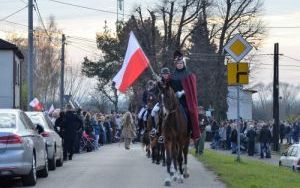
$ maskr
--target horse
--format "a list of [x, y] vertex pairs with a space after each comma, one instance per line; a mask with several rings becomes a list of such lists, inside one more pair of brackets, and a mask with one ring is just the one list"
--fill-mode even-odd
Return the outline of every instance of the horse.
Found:
[[[176, 96], [173, 89], [169, 86], [168, 82], [163, 84], [159, 84], [160, 91], [159, 98], [160, 107], [163, 118], [162, 125], [162, 133], [165, 139], [165, 145], [167, 161], [167, 171], [169, 176], [164, 180], [165, 186], [171, 186], [171, 181], [173, 180], [179, 183], [183, 183], [184, 178], [188, 178], [189, 176], [187, 166], [187, 159], [190, 136], [188, 129], [187, 123], [187, 119], [185, 118], [183, 110], [180, 106], [179, 101]], [[172, 162], [175, 170], [175, 174], [171, 172], [171, 166]], [[177, 169], [178, 164], [180, 174], [178, 174]], [[184, 168], [183, 165], [183, 159], [184, 161]]]
[[164, 137], [162, 136], [161, 121], [162, 123], [161, 113], [158, 113], [158, 121], [156, 127], [153, 127], [153, 121], [151, 117], [148, 117], [147, 122], [147, 130], [151, 130], [150, 133], [150, 147], [151, 151], [152, 163], [160, 164], [161, 160], [162, 162], [162, 166], [165, 166], [166, 164], [165, 156]]
[[151, 145], [152, 139], [150, 134], [152, 129], [152, 121], [150, 113], [154, 106], [156, 102], [156, 97], [152, 94], [147, 97], [147, 117], [145, 123], [143, 120], [143, 126], [145, 130], [144, 131], [142, 142], [143, 143], [143, 147], [146, 147], [146, 153], [148, 158], [150, 158], [152, 154], [152, 158], [153, 156], [153, 152], [151, 152]]

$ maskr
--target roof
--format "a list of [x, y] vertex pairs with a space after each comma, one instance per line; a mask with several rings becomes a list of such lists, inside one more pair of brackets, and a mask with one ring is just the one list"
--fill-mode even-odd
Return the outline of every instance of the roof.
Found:
[[22, 53], [16, 45], [4, 40], [0, 39], [0, 50], [13, 50], [20, 59], [24, 59], [24, 55]]

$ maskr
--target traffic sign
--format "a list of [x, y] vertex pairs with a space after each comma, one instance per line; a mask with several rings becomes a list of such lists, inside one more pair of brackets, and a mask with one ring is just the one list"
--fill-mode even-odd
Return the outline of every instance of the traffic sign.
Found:
[[229, 41], [225, 46], [224, 48], [236, 62], [238, 62], [240, 61], [251, 51], [252, 47], [240, 34], [236, 34], [233, 38], [229, 40]]
[[228, 85], [237, 85], [248, 84], [249, 82], [249, 67], [248, 63], [228, 63], [227, 66]]

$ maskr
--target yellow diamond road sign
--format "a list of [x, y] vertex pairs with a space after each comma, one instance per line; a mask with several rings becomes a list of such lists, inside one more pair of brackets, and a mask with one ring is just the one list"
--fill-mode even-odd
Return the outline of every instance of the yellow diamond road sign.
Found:
[[236, 62], [238, 62], [240, 61], [251, 51], [252, 47], [240, 34], [237, 34], [226, 44], [224, 48]]

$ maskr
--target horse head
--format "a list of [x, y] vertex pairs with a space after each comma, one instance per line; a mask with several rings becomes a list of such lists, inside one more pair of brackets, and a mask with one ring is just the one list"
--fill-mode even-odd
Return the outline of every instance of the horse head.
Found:
[[166, 117], [170, 114], [175, 112], [177, 109], [179, 104], [174, 91], [170, 86], [168, 82], [164, 82], [166, 83], [162, 83], [158, 84], [158, 86], [160, 91], [159, 98], [160, 109], [162, 109], [163, 116]]

